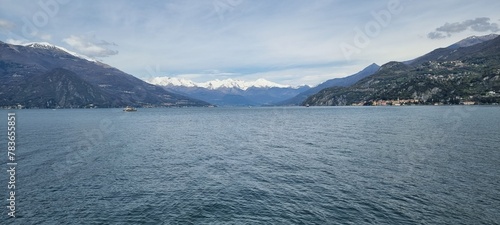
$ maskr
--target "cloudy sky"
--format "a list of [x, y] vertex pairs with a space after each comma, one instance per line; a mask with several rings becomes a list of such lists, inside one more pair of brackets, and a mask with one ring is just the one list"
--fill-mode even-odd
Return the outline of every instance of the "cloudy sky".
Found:
[[143, 79], [159, 76], [187, 78], [197, 82], [229, 78], [247, 80], [264, 78], [278, 83], [296, 85], [305, 84], [314, 85], [328, 79], [350, 75], [373, 63], [381, 65], [389, 61], [402, 61], [412, 59], [439, 47], [447, 46], [468, 36], [500, 33], [500, 1], [496, 0], [373, 0], [147, 0], [143, 1], [123, 0], [102, 1], [98, 0], [0, 0], [0, 41], [17, 44], [27, 42], [48, 42], [94, 58]]

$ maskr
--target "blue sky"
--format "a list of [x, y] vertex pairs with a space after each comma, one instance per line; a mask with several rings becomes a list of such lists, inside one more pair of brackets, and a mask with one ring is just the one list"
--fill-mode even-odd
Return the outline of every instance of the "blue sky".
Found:
[[229, 78], [247, 80], [264, 78], [278, 83], [296, 85], [305, 84], [314, 85], [331, 78], [341, 77], [355, 73], [372, 63], [383, 64], [389, 61], [402, 61], [412, 59], [439, 47], [447, 46], [468, 36], [499, 33], [499, 17], [500, 0], [442, 0], [438, 1], [420, 0], [377, 0], [371, 1], [349, 0], [164, 0], [147, 0], [143, 1], [121, 0], [106, 1], [92, 0], [0, 0], [0, 40], [11, 43], [34, 42], [48, 42], [94, 58], [140, 78], [166, 76], [186, 78], [197, 82]]

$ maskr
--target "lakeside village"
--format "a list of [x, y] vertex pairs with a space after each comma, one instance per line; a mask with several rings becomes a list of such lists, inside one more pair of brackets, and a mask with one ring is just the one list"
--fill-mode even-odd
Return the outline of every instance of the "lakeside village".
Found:
[[[424, 101], [416, 99], [399, 99], [395, 100], [385, 100], [369, 101], [365, 102], [353, 103], [352, 106], [396, 106], [415, 105], [444, 105], [446, 104], [440, 102], [438, 103], [429, 104], [424, 102]], [[459, 103], [459, 105], [478, 105], [478, 102], [472, 101], [464, 101]]]
[[[458, 97], [452, 101], [440, 101], [434, 102], [433, 100], [429, 100], [425, 101], [420, 99], [406, 99], [388, 100], [384, 100], [366, 101], [354, 103], [353, 102], [352, 106], [394, 106], [417, 105], [474, 105], [500, 105], [496, 102], [492, 102], [476, 101], [473, 100], [479, 98], [472, 96], [470, 96], [466, 99]], [[500, 94], [493, 91], [489, 91], [486, 95], [479, 97], [482, 98], [491, 98], [500, 97]]]

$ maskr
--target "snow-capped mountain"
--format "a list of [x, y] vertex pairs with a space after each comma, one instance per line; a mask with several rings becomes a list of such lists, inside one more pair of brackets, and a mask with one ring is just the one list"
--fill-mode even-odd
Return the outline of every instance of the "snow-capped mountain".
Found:
[[263, 79], [259, 79], [254, 81], [247, 81], [231, 79], [218, 80], [218, 79], [202, 83], [198, 83], [185, 79], [170, 77], [156, 77], [145, 81], [155, 85], [162, 86], [167, 90], [191, 97], [203, 100], [207, 102], [221, 106], [235, 106], [258, 105], [270, 105], [292, 97], [310, 88], [309, 86], [293, 87], [289, 85], [283, 85]]
[[0, 108], [22, 105], [28, 108], [70, 108], [93, 107], [123, 107], [127, 106], [142, 107], [157, 107], [210, 106], [208, 103], [169, 92], [162, 88], [145, 82], [112, 66], [97, 62], [92, 62], [68, 52], [61, 48], [45, 43], [32, 43], [24, 45], [8, 44], [0, 41]]
[[190, 80], [172, 77], [154, 77], [145, 81], [152, 84], [162, 86], [175, 86], [194, 87], [198, 87], [213, 90], [224, 88], [234, 88], [242, 90], [246, 90], [252, 87], [257, 88], [291, 88], [291, 85], [284, 85], [269, 81], [262, 78], [254, 81], [248, 81], [229, 79], [220, 80], [218, 79], [206, 82], [200, 83], [196, 83]]
[[58, 46], [45, 42], [30, 42], [32, 43], [28, 43], [22, 44], [22, 46], [36, 48], [41, 49], [54, 50], [58, 50], [63, 51], [67, 53], [76, 57], [84, 59], [91, 62], [97, 62], [96, 60], [86, 56], [78, 54], [74, 52], [68, 50], [62, 47]]
[[252, 87], [259, 88], [274, 88], [272, 87], [281, 88], [288, 88], [292, 87], [288, 85], [283, 85], [272, 82], [261, 78], [255, 81], [251, 81], [235, 80], [231, 79], [219, 80], [215, 80], [199, 84], [201, 85], [199, 86], [210, 89], [229, 88], [237, 88], [243, 90], [247, 90], [247, 89]]
[[185, 79], [178, 78], [172, 77], [155, 77], [150, 79], [144, 80], [148, 83], [160, 86], [175, 86], [194, 87], [198, 87], [199, 85], [189, 80]]
[[490, 35], [480, 36], [472, 36], [464, 39], [450, 46], [447, 47], [450, 49], [456, 49], [460, 47], [467, 47], [481, 43], [485, 42], [486, 41], [492, 40], [499, 36], [498, 34], [488, 34]]

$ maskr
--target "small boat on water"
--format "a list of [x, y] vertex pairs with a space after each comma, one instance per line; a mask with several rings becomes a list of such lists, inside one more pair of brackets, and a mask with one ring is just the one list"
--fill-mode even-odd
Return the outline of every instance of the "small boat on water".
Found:
[[137, 111], [137, 109], [133, 107], [128, 106], [124, 108], [123, 111], [126, 112], [133, 112]]

